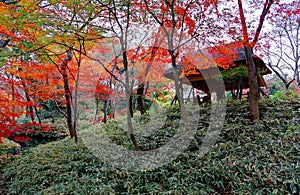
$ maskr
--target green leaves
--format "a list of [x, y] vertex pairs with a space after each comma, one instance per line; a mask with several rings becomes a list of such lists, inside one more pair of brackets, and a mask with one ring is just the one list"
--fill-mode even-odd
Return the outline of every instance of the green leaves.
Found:
[[22, 45], [28, 49], [34, 48], [33, 47], [33, 43], [25, 41], [24, 42], [23, 40]]
[[236, 82], [240, 80], [238, 79], [243, 79], [248, 78], [248, 73], [247, 69], [245, 65], [242, 64], [237, 67], [229, 69], [228, 71], [222, 72], [222, 77], [225, 81], [229, 81]]
[[[160, 193], [183, 194], [252, 194], [296, 194], [300, 188], [300, 158], [299, 154], [300, 132], [299, 126], [300, 122], [300, 106], [299, 99], [277, 101], [269, 99], [261, 102], [262, 117], [259, 124], [253, 124], [249, 119], [248, 107], [245, 102], [235, 101], [228, 104], [226, 122], [216, 145], [204, 156], [199, 157], [197, 151], [197, 144], [193, 142], [190, 147], [175, 160], [155, 170], [132, 173], [120, 170], [110, 169], [98, 159], [94, 157], [82, 143], [75, 144], [70, 139], [66, 139], [33, 148], [21, 157], [4, 166], [4, 181], [6, 185], [8, 194], [53, 193], [61, 193], [70, 194], [74, 193], [95, 194], [152, 194]], [[126, 147], [130, 140], [123, 137], [122, 126], [111, 120], [106, 126], [105, 131], [110, 132], [118, 142]], [[172, 130], [166, 127], [150, 137], [154, 140], [157, 140], [167, 132]], [[206, 125], [199, 123], [199, 133], [195, 137], [195, 142], [201, 143], [201, 134]], [[168, 110], [174, 121], [179, 110], [174, 107]], [[202, 108], [202, 120], [205, 122], [209, 108]], [[97, 131], [97, 128], [93, 128], [89, 131]], [[150, 144], [155, 144], [153, 140]], [[148, 142], [142, 144], [149, 144]]]

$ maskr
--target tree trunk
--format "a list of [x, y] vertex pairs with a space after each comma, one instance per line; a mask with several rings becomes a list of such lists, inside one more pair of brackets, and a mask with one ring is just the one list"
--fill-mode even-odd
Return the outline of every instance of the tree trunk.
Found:
[[61, 67], [62, 77], [63, 75], [64, 89], [64, 93], [66, 102], [67, 112], [67, 123], [69, 131], [71, 138], [73, 138], [75, 137], [73, 124], [72, 119], [72, 106], [70, 89], [69, 82], [68, 74], [66, 68], [67, 70], [67, 62], [63, 62]]
[[[74, 96], [73, 107], [73, 119], [72, 117], [73, 125], [74, 139], [77, 144], [78, 141], [77, 128], [79, 112], [78, 111], [78, 90], [79, 80], [80, 70], [81, 58], [81, 54], [80, 52], [79, 58], [75, 58], [77, 62], [77, 72], [75, 80], [75, 87], [73, 89], [74, 93], [73, 98]], [[80, 45], [80, 50], [81, 52], [82, 48]], [[71, 95], [71, 92], [70, 93]]]
[[193, 87], [191, 87], [191, 88], [188, 95], [186, 102], [189, 102], [190, 98], [191, 95], [193, 91]]
[[127, 101], [128, 105], [127, 110], [127, 121], [128, 129], [128, 133], [130, 136], [130, 137], [136, 151], [137, 150], [138, 152], [139, 148], [139, 147], [135, 138], [133, 127], [132, 120], [133, 116], [132, 105], [132, 97], [131, 93], [129, 94], [128, 95], [128, 91], [126, 92], [127, 94]]
[[143, 101], [144, 97], [144, 84], [145, 83], [141, 84], [138, 86], [137, 93], [137, 101], [139, 110], [141, 114], [142, 115], [147, 112], [146, 111]]
[[[14, 79], [12, 75], [12, 82], [11, 87], [12, 93], [11, 91], [12, 99], [13, 103], [16, 103], [15, 102], [15, 97], [16, 93], [15, 95], [15, 90]], [[15, 105], [15, 104], [12, 105], [13, 109], [12, 107], [12, 112], [15, 113], [16, 106]], [[17, 117], [13, 116], [12, 115], [12, 118], [15, 122], [15, 118]], [[7, 98], [9, 99], [10, 97]], [[7, 95], [9, 96], [9, 94]]]
[[181, 98], [181, 101], [179, 101], [179, 106], [181, 102], [183, 105], [184, 103], [184, 96], [183, 83], [182, 82], [184, 81], [179, 81], [179, 86]]
[[130, 84], [128, 68], [128, 64], [126, 51], [123, 47], [123, 61], [125, 73], [125, 87], [126, 93], [127, 109], [127, 117], [128, 133], [134, 146], [135, 150], [139, 150], [139, 149], [133, 130], [134, 132], [132, 121], [133, 116], [132, 101], [132, 87]]
[[259, 87], [258, 89], [260, 93], [264, 96], [269, 97], [268, 94], [265, 93], [264, 90]]
[[239, 91], [238, 95], [240, 100], [242, 99], [243, 88], [242, 83], [242, 78], [240, 78], [238, 86], [238, 91]]
[[[26, 115], [29, 116], [32, 122], [32, 123], [36, 123], [34, 115], [33, 107], [32, 105], [28, 105], [26, 111]], [[31, 101], [29, 96], [27, 92], [25, 92], [26, 96], [26, 100], [28, 104], [31, 104]]]
[[26, 110], [26, 116], [29, 116], [31, 119], [32, 123], [35, 123], [35, 120], [33, 108], [31, 99], [29, 94], [28, 91], [26, 84], [23, 78], [21, 78], [22, 86], [23, 84], [26, 100], [26, 102], [30, 105], [25, 106], [27, 107]]
[[235, 100], [235, 94], [233, 89], [229, 90], [231, 91], [232, 99]]
[[258, 90], [257, 73], [256, 68], [252, 55], [253, 55], [251, 47], [245, 47], [246, 61], [246, 63], [248, 71], [249, 85], [250, 89], [249, 96], [249, 108], [252, 121], [255, 122], [259, 120], [259, 111], [258, 98], [259, 100], [258, 93], [259, 95]]
[[103, 121], [105, 124], [107, 122], [108, 108], [108, 100], [104, 100], [104, 110], [103, 108], [104, 112], [104, 116]]
[[96, 96], [95, 101], [96, 99], [96, 109], [93, 123], [95, 126], [96, 122], [98, 122], [97, 115], [98, 117], [99, 105], [99, 100]]
[[[176, 60], [176, 56], [174, 55], [174, 51], [170, 50], [169, 51], [170, 55], [171, 55], [173, 71], [174, 80], [175, 84], [175, 88], [176, 94], [178, 101], [180, 109], [181, 115], [181, 119], [184, 121], [185, 125], [187, 125], [188, 118], [187, 116], [186, 109], [184, 103], [183, 93], [182, 82], [179, 77], [180, 73], [178, 69], [177, 70]], [[186, 127], [184, 128], [188, 128], [188, 126], [184, 126]]]
[[133, 117], [133, 97], [131, 93], [129, 96], [128, 104], [129, 112], [132, 119]]
[[297, 83], [298, 91], [298, 95], [300, 98], [300, 81], [299, 70], [299, 66], [298, 61], [296, 61], [295, 70], [295, 72], [296, 78], [295, 78]]
[[178, 99], [177, 95], [176, 94], [172, 100], [171, 105], [170, 103], [171, 106], [176, 103], [176, 102]]
[[41, 118], [40, 117], [36, 106], [32, 107], [34, 108], [36, 114], [39, 124], [43, 123], [41, 122]]

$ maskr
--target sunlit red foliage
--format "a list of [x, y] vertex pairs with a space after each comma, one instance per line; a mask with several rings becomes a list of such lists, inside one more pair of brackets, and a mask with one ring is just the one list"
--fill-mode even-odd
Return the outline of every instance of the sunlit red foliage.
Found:
[[180, 77], [182, 78], [186, 76], [198, 74], [200, 74], [201, 73], [197, 70], [200, 70], [219, 67], [223, 70], [229, 69], [230, 67], [235, 66], [234, 61], [239, 59], [238, 52], [238, 51], [243, 48], [242, 42], [233, 42], [229, 43], [221, 42], [220, 43], [219, 45], [203, 49], [203, 51], [193, 52], [189, 52], [184, 55], [181, 59], [179, 64], [181, 68], [181, 73]]
[[212, 55], [213, 57], [214, 62], [220, 67], [226, 70], [227, 69], [231, 67], [229, 66], [234, 66], [234, 65], [233, 61], [238, 59], [238, 51], [243, 48], [243, 45], [241, 41], [238, 41], [234, 42], [228, 43], [222, 42], [220, 42], [219, 45], [209, 48], [207, 48], [208, 53]]
[[99, 77], [98, 81], [95, 88], [95, 98], [97, 98], [103, 100], [103, 101], [108, 100], [110, 94], [111, 95], [112, 93], [112, 89], [111, 91], [109, 85], [106, 81], [110, 80], [107, 77], [106, 79], [102, 77]]
[[46, 130], [50, 128], [46, 125], [38, 124], [34, 121], [30, 123], [21, 124], [21, 121], [25, 114], [35, 115], [28, 110], [29, 107], [35, 107], [39, 101], [44, 101], [57, 98], [62, 95], [61, 86], [61, 82], [57, 71], [55, 71], [54, 67], [48, 64], [44, 64], [33, 62], [27, 62], [17, 59], [11, 59], [6, 61], [5, 65], [1, 68], [0, 79], [1, 86], [0, 87], [0, 124], [1, 126], [0, 137], [10, 137], [21, 142], [30, 138], [27, 136], [23, 135], [25, 130], [29, 135], [31, 131], [30, 129], [38, 129]]
[[[266, 1], [262, 4], [266, 11], [261, 16], [257, 30], [250, 34], [242, 8], [242, 1], [238, 1], [240, 16], [232, 17], [231, 22], [239, 25], [243, 40], [229, 43], [220, 42], [215, 46], [207, 48], [200, 52], [195, 52], [195, 45], [207, 39], [211, 34], [216, 35], [225, 28], [215, 28], [214, 22], [218, 16], [218, 0], [182, 1], [167, 1], [146, 0], [124, 1], [66, 1], [62, 0], [52, 1], [18, 1], [18, 6], [13, 4], [0, 3], [0, 39], [10, 40], [9, 51], [18, 48], [20, 52], [11, 56], [6, 56], [6, 61], [0, 71], [0, 137], [11, 137], [21, 140], [28, 139], [21, 136], [17, 137], [18, 132], [26, 130], [29, 134], [36, 128], [48, 129], [34, 121], [20, 125], [17, 121], [24, 115], [35, 115], [27, 108], [36, 106], [37, 102], [52, 99], [58, 100], [59, 103], [70, 103], [75, 88], [76, 78], [80, 75], [78, 92], [86, 95], [85, 98], [99, 98], [106, 101], [116, 95], [115, 86], [119, 81], [127, 91], [132, 88], [135, 94], [134, 87], [139, 86], [146, 87], [158, 84], [162, 84], [161, 88], [166, 87], [164, 80], [164, 71], [168, 65], [179, 68], [184, 76], [200, 73], [196, 70], [218, 66], [225, 70], [234, 65], [233, 61], [238, 58], [238, 50], [244, 47], [254, 47], [258, 39], [264, 19], [273, 1]], [[287, 9], [284, 3], [278, 13], [284, 13], [287, 17], [300, 13], [299, 2], [293, 1], [294, 9]], [[152, 30], [149, 44], [137, 43], [141, 38], [137, 32]], [[232, 38], [236, 38], [238, 29], [234, 27], [226, 30]], [[36, 58], [28, 60], [23, 59], [23, 53], [36, 56]], [[69, 60], [65, 60], [67, 52], [72, 52], [74, 57]], [[150, 87], [147, 92], [146, 97], [155, 90]], [[87, 55], [81, 62], [82, 55]], [[255, 36], [253, 40], [249, 40], [251, 36]], [[69, 95], [69, 100], [63, 98]], [[66, 79], [69, 84], [66, 88]], [[155, 25], [155, 30], [150, 28]], [[191, 43], [192, 48], [186, 43]], [[86, 45], [90, 41], [90, 47]], [[105, 36], [109, 37], [106, 42]], [[146, 25], [140, 28], [141, 24]], [[129, 73], [125, 76], [124, 72]]]

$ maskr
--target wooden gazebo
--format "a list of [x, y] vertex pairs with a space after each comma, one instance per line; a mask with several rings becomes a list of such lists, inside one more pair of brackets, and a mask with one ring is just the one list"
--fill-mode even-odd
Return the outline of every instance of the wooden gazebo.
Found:
[[[186, 79], [182, 79], [183, 83], [189, 85], [206, 93], [209, 94], [212, 92], [211, 89], [217, 89], [223, 81], [220, 80], [220, 72], [223, 73], [231, 70], [241, 66], [245, 66], [246, 62], [245, 51], [243, 48], [237, 50], [237, 54], [235, 59], [228, 69], [225, 69], [220, 66], [216, 65], [210, 67], [200, 68], [193, 68], [195, 73], [185, 75]], [[265, 87], [266, 83], [262, 76], [272, 73], [265, 64], [262, 59], [255, 55], [253, 55], [254, 62], [259, 72], [258, 77], [258, 83], [259, 87]], [[240, 90], [249, 88], [249, 81], [247, 76], [240, 78], [239, 83], [234, 80], [224, 79], [225, 90], [228, 91]], [[168, 68], [170, 69], [165, 70], [164, 77], [174, 80], [173, 73], [173, 68]], [[183, 66], [179, 63], [178, 67], [179, 71], [177, 72], [181, 72]]]

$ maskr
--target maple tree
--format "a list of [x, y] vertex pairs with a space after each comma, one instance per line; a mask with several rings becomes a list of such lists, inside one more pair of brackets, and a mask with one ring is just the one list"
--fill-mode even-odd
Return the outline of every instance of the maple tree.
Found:
[[[122, 65], [122, 74], [125, 75], [125, 81], [121, 82], [125, 90], [126, 99], [127, 105], [127, 117], [128, 133], [135, 147], [138, 151], [138, 146], [134, 136], [131, 118], [133, 117], [132, 104], [132, 92], [134, 81], [134, 77], [131, 77], [129, 72], [130, 70], [130, 65], [134, 64], [134, 61], [130, 61], [129, 56], [128, 57], [130, 51], [128, 46], [129, 44], [129, 35], [131, 27], [134, 26], [137, 16], [139, 12], [134, 11], [135, 7], [131, 2], [127, 1], [117, 1], [113, 0], [107, 2], [97, 1], [97, 5], [102, 8], [103, 12], [99, 17], [99, 21], [97, 25], [98, 29], [103, 29], [107, 35], [114, 37], [113, 43], [118, 45], [114, 53], [117, 54], [111, 60], [118, 60], [118, 56], [120, 56]], [[120, 81], [115, 74], [117, 63], [113, 63], [112, 70], [106, 67], [105, 59], [96, 59], [106, 71], [117, 80]], [[113, 49], [111, 47], [111, 52]]]
[[[1, 40], [0, 48], [1, 70], [0, 76], [1, 84], [1, 95], [0, 99], [1, 105], [1, 114], [0, 118], [1, 122], [1, 128], [0, 137], [9, 137], [15, 140], [22, 142], [29, 139], [28, 133], [33, 133], [38, 129], [45, 130], [50, 129], [47, 125], [37, 124], [35, 120], [35, 114], [38, 118], [41, 124], [41, 120], [38, 115], [37, 104], [38, 99], [43, 98], [49, 98], [49, 93], [43, 89], [47, 89], [46, 84], [48, 78], [44, 72], [47, 68], [47, 66], [41, 70], [41, 64], [34, 60], [32, 56], [24, 52], [24, 45], [26, 44], [28, 32], [25, 30], [16, 31], [17, 27], [10, 23], [6, 23], [8, 17], [18, 18], [19, 12], [14, 11], [16, 2], [13, 3], [4, 1], [3, 3], [0, 3], [0, 8], [2, 13], [1, 18], [0, 30]], [[24, 110], [31, 121], [24, 124], [20, 123], [21, 117], [23, 116]]]
[[[83, 59], [82, 66], [82, 70], [79, 77], [79, 93], [85, 97], [81, 101], [85, 101], [91, 103], [91, 100], [96, 101], [96, 110], [94, 118], [94, 123], [99, 122], [106, 122], [108, 117], [113, 117], [115, 112], [113, 104], [115, 100], [116, 82], [119, 82], [120, 70], [121, 66], [119, 67], [120, 63], [119, 56], [115, 53], [113, 48], [115, 47], [113, 42], [105, 41], [104, 40], [98, 42], [91, 48]], [[103, 114], [104, 114], [103, 118], [99, 121], [99, 108], [101, 102], [104, 103]], [[114, 53], [112, 56], [110, 52]]]
[[100, 76], [96, 86], [95, 92], [96, 106], [96, 111], [95, 115], [94, 122], [95, 123], [97, 115], [98, 115], [99, 103], [100, 100], [104, 102], [104, 109], [103, 107], [104, 112], [104, 116], [102, 122], [106, 123], [109, 114], [110, 115], [114, 115], [110, 112], [108, 112], [109, 106], [112, 107], [111, 104], [110, 100], [111, 88], [112, 85], [108, 84], [108, 85], [106, 84], [104, 78], [103, 78]]
[[162, 38], [156, 36], [155, 39], [154, 46], [151, 46], [147, 48], [141, 48], [144, 49], [143, 54], [139, 60], [141, 64], [137, 77], [138, 82], [137, 95], [137, 99], [138, 107], [140, 111], [141, 114], [144, 114], [146, 111], [143, 100], [144, 99], [146, 94], [147, 94], [147, 90], [149, 86], [149, 83], [153, 83], [153, 82], [154, 75], [157, 79], [154, 82], [159, 82], [159, 78], [163, 77], [164, 76], [160, 74], [164, 72], [164, 62], [168, 62], [167, 59], [163, 59], [165, 56], [162, 55], [162, 52], [167, 52], [166, 49], [159, 47], [157, 43], [156, 45], [155, 43], [160, 42], [158, 38]]
[[[53, 100], [59, 104], [66, 106], [66, 118], [70, 136], [77, 141], [78, 99], [81, 93], [90, 93], [96, 101], [102, 101], [104, 105], [104, 122], [114, 114], [114, 101], [120, 96], [125, 97], [127, 104], [126, 112], [127, 116], [128, 132], [136, 149], [139, 149], [134, 136], [132, 123], [133, 111], [133, 101], [135, 97], [140, 111], [143, 115], [146, 111], [144, 101], [155, 90], [153, 86], [161, 82], [164, 75], [164, 70], [168, 64], [172, 65], [176, 95], [183, 110], [183, 78], [192, 74], [199, 74], [198, 69], [204, 69], [216, 65], [225, 70], [231, 66], [236, 54], [236, 49], [244, 47], [247, 59], [248, 76], [250, 80], [250, 110], [253, 121], [259, 118], [257, 98], [258, 92], [257, 71], [252, 58], [253, 50], [257, 45], [265, 18], [273, 5], [276, 1], [269, 0], [256, 2], [249, 8], [257, 8], [258, 4], [263, 5], [263, 11], [258, 22], [258, 26], [252, 38], [247, 24], [242, 1], [237, 1], [239, 8], [228, 17], [221, 11], [217, 0], [186, 1], [168, 0], [158, 1], [146, 0], [124, 1], [115, 0], [105, 1], [98, 0], [85, 2], [80, 0], [68, 1], [60, 0], [38, 1], [0, 1], [0, 15], [0, 80], [1, 124], [5, 130], [0, 137], [7, 137], [17, 129], [21, 129], [17, 122], [20, 117], [26, 115], [30, 120], [29, 127], [34, 124], [41, 125], [42, 121], [39, 117], [38, 103], [49, 100]], [[100, 66], [95, 70], [91, 70], [87, 64], [93, 61]], [[299, 68], [295, 68], [294, 74], [299, 86]], [[290, 13], [278, 4], [280, 6], [275, 12]], [[298, 8], [290, 12], [296, 16], [300, 13]], [[228, 40], [217, 40], [227, 33]], [[205, 57], [208, 53], [212, 53], [214, 59]], [[229, 22], [234, 22], [234, 28], [230, 27]], [[118, 83], [123, 89], [118, 89]], [[125, 88], [125, 93], [120, 92]], [[296, 59], [296, 67], [299, 67]], [[98, 113], [96, 109], [95, 119]]]
[[[276, 1], [270, 0], [261, 1], [253, 2], [248, 2], [248, 9], [244, 9], [242, 0], [237, 0], [235, 4], [234, 2], [227, 4], [232, 7], [226, 6], [223, 8], [224, 20], [230, 26], [225, 26], [225, 29], [229, 29], [228, 30], [227, 34], [231, 36], [234, 39], [238, 39], [242, 41], [245, 50], [246, 62], [246, 66], [248, 70], [249, 86], [250, 90], [249, 95], [249, 107], [251, 118], [254, 122], [259, 120], [259, 108], [258, 104], [259, 94], [259, 88], [258, 84], [257, 79], [258, 72], [253, 59], [253, 50], [259, 40], [265, 19], [269, 12], [271, 7]], [[250, 14], [255, 15], [257, 10], [260, 5], [262, 8], [258, 21], [255, 17], [253, 20], [250, 16], [245, 14], [246, 10]], [[257, 27], [255, 28], [253, 23], [257, 23]], [[236, 36], [239, 32], [242, 36]], [[237, 6], [237, 9], [234, 7]], [[237, 10], [237, 12], [233, 11]], [[245, 20], [248, 19], [248, 21]]]
[[[118, 82], [125, 90], [125, 97], [127, 104], [127, 116], [128, 132], [136, 149], [138, 149], [138, 147], [134, 137], [131, 119], [133, 116], [133, 102], [134, 88], [137, 84], [137, 100], [141, 114], [145, 112], [145, 108], [143, 108], [143, 99], [147, 93], [148, 87], [151, 83], [160, 81], [157, 79], [152, 81], [153, 75], [163, 78], [163, 71], [166, 60], [163, 54], [167, 53], [167, 50], [159, 47], [160, 36], [156, 37], [153, 35], [157, 35], [160, 33], [153, 33], [148, 36], [148, 33], [143, 32], [139, 34], [140, 26], [146, 21], [143, 14], [139, 14], [142, 10], [138, 2], [130, 2], [110, 1], [108, 2], [98, 2], [98, 6], [102, 7], [103, 11], [101, 15], [99, 15], [100, 20], [97, 23], [97, 27], [103, 30], [105, 35], [109, 41], [101, 41], [96, 44], [98, 49], [94, 49], [96, 53], [86, 55], [87, 59], [96, 61], [106, 72], [98, 76], [99, 80], [93, 84], [97, 86], [96, 92], [102, 92], [97, 95], [106, 94], [106, 89], [109, 85], [109, 89], [112, 93], [112, 88], [117, 86], [111, 83]], [[108, 98], [102, 99], [104, 103], [104, 121], [105, 121], [107, 106], [107, 101], [112, 101], [112, 97], [110, 94]], [[154, 46], [148, 44], [153, 37], [154, 41]], [[102, 84], [99, 85], [99, 81], [102, 83], [107, 82], [106, 86]], [[148, 31], [146, 28], [142, 30]], [[95, 100], [99, 99], [97, 96]], [[145, 88], [145, 82], [147, 85]]]
[[[213, 24], [214, 18], [208, 17], [217, 13], [216, 5], [217, 1], [175, 1], [177, 0], [170, 1], [166, 0], [158, 2], [156, 1], [150, 1], [144, 0], [143, 5], [152, 18], [151, 23], [157, 24], [165, 37], [164, 44], [163, 46], [168, 49], [168, 54], [170, 58], [173, 72], [173, 76], [176, 94], [175, 99], [178, 99], [181, 109], [181, 114], [184, 121], [187, 121], [187, 117], [183, 101], [183, 78], [178, 78], [183, 70], [191, 68], [189, 66], [185, 67], [186, 63], [181, 63], [181, 66], [177, 66], [184, 56], [196, 51], [195, 45], [200, 42], [206, 40], [206, 38], [210, 33], [214, 32], [215, 28]], [[211, 24], [209, 28], [207, 27], [209, 23]], [[190, 46], [194, 44], [194, 48]]]
[[[20, 13], [11, 11], [15, 8], [14, 5], [5, 5], [3, 18], [18, 18], [10, 23], [3, 23], [2, 31], [9, 29], [5, 32], [8, 40], [17, 42], [19, 47], [32, 53], [38, 56], [38, 60], [44, 61], [47, 60], [56, 66], [57, 70], [62, 76], [63, 85], [67, 108], [67, 117], [70, 134], [73, 138], [74, 133], [76, 114], [72, 116], [71, 110], [76, 102], [72, 103], [71, 87], [73, 83], [77, 84], [76, 77], [79, 73], [80, 57], [78, 66], [72, 68], [67, 63], [75, 64], [70, 60], [70, 53], [77, 53], [72, 56], [86, 55], [85, 44], [88, 40], [94, 40], [102, 38], [95, 31], [104, 31], [108, 36], [112, 35], [116, 37], [119, 45], [121, 45], [119, 53], [122, 59], [122, 66], [125, 76], [124, 86], [126, 90], [126, 96], [128, 103], [128, 121], [129, 127], [131, 126], [132, 108], [132, 89], [136, 78], [139, 82], [138, 95], [138, 100], [141, 113], [145, 112], [144, 111], [142, 100], [147, 91], [144, 86], [146, 80], [156, 73], [153, 71], [149, 71], [154, 61], [159, 70], [155, 72], [163, 74], [163, 63], [167, 62], [164, 58], [171, 50], [174, 67], [174, 60], [177, 56], [174, 52], [182, 47], [181, 43], [190, 41], [196, 37], [197, 27], [191, 15], [191, 11], [187, 14], [187, 10], [194, 6], [194, 8], [200, 5], [192, 1], [184, 5], [168, 7], [175, 10], [179, 18], [176, 25], [171, 27], [181, 29], [181, 33], [178, 37], [179, 41], [176, 49], [174, 50], [164, 46], [160, 47], [160, 43], [168, 43], [168, 40], [160, 40], [159, 36], [161, 29], [157, 32], [153, 33], [153, 37], [158, 36], [151, 47], [142, 47], [142, 42], [134, 49], [128, 49], [129, 40], [128, 38], [130, 29], [138, 29], [140, 24], [147, 22], [149, 12], [145, 12], [145, 6], [149, 8], [148, 2], [120, 2], [116, 1], [102, 2], [99, 1], [87, 3], [86, 4], [80, 1], [67, 2], [63, 1], [57, 1], [39, 2], [30, 1], [19, 3], [20, 9]], [[138, 60], [141, 65], [137, 77], [131, 77], [129, 67], [135, 65]], [[94, 18], [99, 18], [95, 24], [96, 28], [90, 28], [89, 24]], [[190, 40], [181, 39], [183, 34], [192, 35]], [[162, 27], [170, 27], [171, 22], [166, 20]], [[166, 8], [161, 7], [164, 13], [171, 13]], [[132, 139], [134, 143], [132, 128], [129, 128]], [[176, 22], [173, 14], [172, 16], [173, 22]], [[154, 6], [153, 9], [161, 9]], [[198, 14], [194, 12], [194, 17]], [[108, 71], [111, 75], [115, 74]], [[11, 30], [12, 29], [17, 29], [17, 31]], [[63, 56], [67, 53], [67, 57]], [[114, 79], [118, 78], [114, 75]], [[187, 6], [185, 11], [184, 6]]]
[[[26, 1], [17, 2], [18, 12], [15, 12], [16, 6], [8, 4], [0, 4], [3, 11], [1, 27], [1, 33], [5, 35], [6, 39], [15, 44], [19, 48], [29, 55], [36, 55], [36, 60], [45, 62], [48, 60], [50, 65], [51, 62], [56, 65], [57, 70], [63, 77], [64, 94], [67, 107], [67, 118], [70, 135], [77, 141], [76, 131], [77, 109], [77, 87], [78, 75], [71, 71], [73, 68], [67, 65], [67, 61], [70, 61], [70, 54], [74, 52], [73, 64], [78, 74], [80, 65], [82, 53], [84, 53], [86, 48], [86, 43], [89, 39], [88, 34], [91, 30], [87, 26], [94, 16], [92, 15], [99, 10], [89, 8], [91, 4], [78, 1], [67, 2], [63, 1], [52, 1], [46, 2]], [[71, 82], [75, 82], [74, 93], [73, 98], [69, 81], [71, 77]], [[65, 52], [69, 55], [65, 58], [62, 56]], [[23, 78], [23, 85], [25, 88], [25, 81]], [[8, 20], [8, 18], [14, 18], [14, 20]], [[27, 101], [29, 101], [29, 97], [27, 94]], [[24, 93], [28, 94], [26, 89]], [[49, 72], [56, 71], [54, 69]], [[71, 13], [72, 17], [69, 17]], [[56, 98], [52, 96], [51, 98]], [[31, 118], [33, 118], [31, 113]]]
[[[97, 40], [99, 37], [95, 34], [91, 33], [93, 32], [89, 25], [91, 21], [95, 18], [99, 10], [90, 3], [86, 3], [79, 1], [66, 2], [64, 1], [57, 1], [53, 2], [50, 2], [46, 5], [38, 8], [45, 18], [43, 25], [47, 25], [47, 27], [44, 34], [40, 35], [40, 40], [35, 41], [35, 45], [42, 49], [41, 56], [46, 56], [54, 64], [61, 75], [63, 80], [64, 92], [66, 108], [66, 114], [67, 122], [70, 135], [77, 142], [78, 101], [78, 83], [81, 63], [83, 55], [85, 55], [90, 41]], [[60, 23], [54, 23], [55, 19]]]
[[[46, 64], [42, 64], [29, 60], [25, 61], [20, 59], [10, 57], [1, 68], [0, 80], [1, 82], [1, 95], [0, 99], [1, 105], [1, 112], [2, 130], [0, 137], [10, 137], [21, 142], [29, 139], [29, 136], [23, 136], [26, 132], [28, 130], [33, 133], [37, 127], [45, 130], [50, 128], [49, 126], [40, 124], [42, 123], [40, 116], [39, 118], [38, 105], [39, 101], [49, 99], [53, 97], [53, 84], [58, 82], [51, 77], [53, 70]], [[27, 117], [32, 121], [24, 124], [19, 124], [22, 120], [24, 112]], [[37, 117], [39, 124], [35, 122]]]

